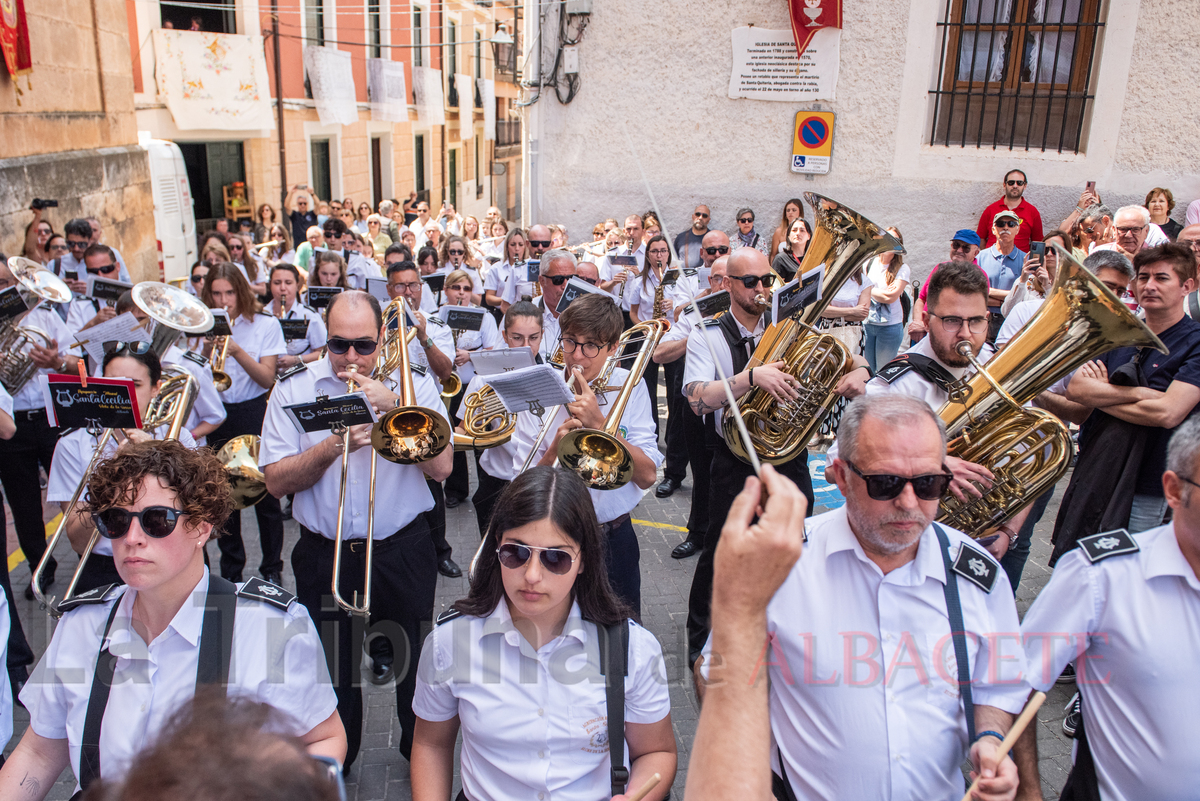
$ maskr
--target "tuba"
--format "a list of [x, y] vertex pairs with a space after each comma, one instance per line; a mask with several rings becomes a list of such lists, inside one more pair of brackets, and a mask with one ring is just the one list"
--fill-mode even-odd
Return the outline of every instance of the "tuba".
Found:
[[969, 498], [966, 504], [951, 496], [943, 499], [937, 520], [978, 539], [996, 529], [1053, 485], [1067, 470], [1074, 450], [1068, 430], [1053, 414], [1023, 406], [1072, 371], [1103, 353], [1118, 347], [1149, 347], [1165, 353], [1168, 349], [1122, 302], [1071, 255], [1056, 245], [1059, 266], [1055, 281], [1038, 311], [999, 354], [982, 366], [970, 351], [969, 342], [959, 346], [977, 371], [951, 387], [950, 397], [938, 412], [947, 427], [948, 455], [984, 465], [996, 476], [993, 485], [979, 498]]
[[[11, 320], [0, 323], [0, 382], [11, 395], [16, 395], [38, 370], [29, 355], [33, 345], [48, 347], [53, 339], [47, 332], [32, 326], [17, 326]], [[30, 309], [39, 302], [66, 303], [72, 299], [72, 293], [66, 283], [34, 261], [21, 257], [8, 258], [7, 265], [19, 285], [19, 294]]]
[[[803, 197], [814, 208], [815, 229], [797, 276], [823, 264], [826, 268], [819, 299], [794, 318], [773, 322], [762, 337], [746, 367], [754, 367], [779, 361], [786, 362], [786, 371], [799, 381], [798, 398], [782, 405], [761, 388], [753, 388], [737, 402], [756, 452], [761, 461], [778, 465], [791, 460], [806, 447], [814, 431], [836, 400], [835, 389], [842, 376], [852, 368], [852, 355], [842, 342], [814, 328], [823, 310], [845, 282], [875, 256], [888, 251], [904, 253], [902, 245], [884, 229], [853, 210], [820, 195], [807, 191]], [[742, 461], [750, 461], [733, 416], [724, 415], [721, 431], [728, 446]], [[769, 298], [761, 296], [760, 305], [769, 306]]]

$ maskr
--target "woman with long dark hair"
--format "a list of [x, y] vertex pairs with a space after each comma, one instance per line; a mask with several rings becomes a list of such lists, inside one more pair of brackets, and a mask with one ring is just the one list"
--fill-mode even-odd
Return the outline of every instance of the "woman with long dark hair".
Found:
[[785, 203], [782, 214], [782, 221], [773, 233], [770, 248], [769, 256], [773, 259], [779, 254], [784, 247], [793, 224], [798, 219], [804, 219], [803, 202], [797, 198], [792, 198]]
[[[897, 355], [904, 330], [904, 312], [901, 296], [906, 291], [911, 278], [911, 268], [904, 263], [903, 254], [896, 252], [888, 252], [879, 255], [869, 263], [867, 273], [868, 279], [873, 285], [870, 313], [864, 325], [865, 337], [864, 353], [872, 373], [886, 365]], [[903, 238], [898, 228], [888, 227], [887, 231], [903, 244]]]
[[[277, 357], [288, 353], [280, 324], [276, 318], [261, 313], [262, 307], [242, 273], [231, 262], [213, 266], [206, 276], [201, 298], [210, 308], [226, 310], [231, 331], [224, 368], [232, 383], [222, 396], [227, 418], [208, 438], [208, 445], [217, 453], [231, 439], [244, 434], [260, 435], [266, 410], [268, 394], [275, 384]], [[277, 584], [281, 582], [282, 567], [283, 524], [279, 500], [269, 494], [254, 507], [258, 523], [262, 552], [260, 571], [263, 578]], [[217, 540], [221, 554], [221, 576], [235, 582], [241, 581], [246, 556], [241, 534], [240, 513], [234, 513], [225, 524], [226, 535]], [[205, 357], [214, 355], [214, 340], [205, 345]]]
[[[643, 268], [634, 286], [630, 288], [631, 299], [630, 316], [635, 324], [653, 318], [655, 314], [655, 297], [664, 275], [671, 267], [672, 254], [665, 235], [659, 233], [647, 241]], [[657, 405], [658, 379], [658, 363], [651, 360], [642, 375], [650, 394], [652, 415], [656, 429], [659, 423]], [[673, 321], [674, 295], [677, 286], [665, 288], [660, 315]], [[672, 365], [667, 365], [669, 372]]]
[[799, 270], [811, 238], [811, 229], [807, 221], [802, 218], [797, 218], [790, 224], [786, 239], [781, 249], [774, 258], [772, 264], [772, 269], [779, 274], [785, 283], [794, 279]]
[[[462, 798], [523, 801], [542, 795], [569, 801], [611, 797], [609, 747], [621, 748], [630, 771], [627, 787], [639, 789], [654, 772], [663, 777], [646, 798], [658, 801], [666, 796], [675, 773], [677, 758], [660, 645], [651, 633], [629, 620], [630, 610], [614, 595], [604, 568], [605, 548], [587, 486], [575, 474], [541, 465], [517, 476], [498, 499], [483, 542], [468, 596], [443, 615], [422, 649], [413, 707], [417, 716], [411, 763], [414, 801], [444, 801], [451, 796], [456, 736], [462, 729]], [[618, 636], [627, 627], [623, 742], [608, 743], [606, 688], [598, 642], [602, 634]]]

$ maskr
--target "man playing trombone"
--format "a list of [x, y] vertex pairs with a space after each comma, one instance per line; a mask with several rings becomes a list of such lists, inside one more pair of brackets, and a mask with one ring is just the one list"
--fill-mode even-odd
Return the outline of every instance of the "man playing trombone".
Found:
[[[639, 375], [631, 375], [629, 370], [607, 363], [617, 357], [623, 322], [621, 312], [609, 297], [592, 293], [574, 300], [560, 318], [566, 376], [577, 399], [539, 418], [528, 412], [520, 412], [512, 440], [516, 460], [514, 475], [529, 465], [557, 465], [560, 441], [576, 429], [606, 430], [610, 413], [620, 414], [618, 438], [633, 460], [633, 479], [616, 489], [590, 490], [602, 534], [607, 538], [606, 564], [613, 590], [640, 614], [640, 551], [630, 514], [640, 501], [643, 491], [655, 482], [662, 457], [650, 412], [650, 397]], [[607, 408], [603, 408], [590, 384], [605, 373], [608, 366], [614, 367], [606, 380], [609, 392], [602, 392]], [[628, 381], [635, 381], [624, 409], [616, 408], [617, 391]], [[554, 437], [540, 436], [544, 427], [550, 427]]]
[[443, 481], [451, 472], [453, 451], [449, 448], [420, 465], [404, 465], [378, 459], [373, 487], [370, 481], [373, 454], [370, 424], [348, 428], [350, 458], [344, 488], [342, 484], [343, 436], [331, 431], [301, 434], [285, 407], [317, 397], [345, 394], [350, 379], [380, 414], [402, 406], [421, 406], [431, 415], [446, 416], [437, 382], [430, 373], [412, 375], [415, 398], [401, 398], [391, 387], [403, 388], [399, 368], [386, 376], [372, 376], [385, 346], [404, 348], [385, 327], [377, 299], [362, 291], [348, 291], [335, 296], [328, 310], [328, 355], [279, 383], [270, 399], [263, 430], [260, 458], [269, 492], [278, 497], [294, 492], [293, 515], [300, 525], [300, 539], [291, 555], [298, 596], [317, 624], [325, 643], [327, 660], [348, 738], [347, 769], [356, 757], [362, 734], [362, 696], [358, 677], [365, 627], [330, 600], [339, 516], [339, 497], [345, 492], [339, 589], [346, 599], [364, 585], [369, 496], [375, 498], [372, 577], [375, 583], [369, 621], [375, 632], [391, 640], [398, 668], [406, 666], [396, 684], [398, 714], [403, 730], [399, 749], [406, 758], [410, 755], [414, 722], [412, 703], [421, 644], [421, 622], [432, 618], [437, 576], [436, 558], [425, 515], [435, 505], [425, 480]]

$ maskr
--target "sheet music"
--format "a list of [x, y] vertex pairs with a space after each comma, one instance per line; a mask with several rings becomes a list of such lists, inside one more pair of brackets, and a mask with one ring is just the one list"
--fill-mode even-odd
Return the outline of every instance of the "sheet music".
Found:
[[574, 396], [568, 388], [559, 370], [548, 364], [541, 364], [492, 376], [488, 382], [498, 395], [507, 411], [513, 413], [542, 410], [574, 401]]
[[93, 365], [103, 364], [104, 353], [103, 346], [104, 342], [151, 342], [150, 335], [138, 322], [131, 312], [126, 312], [109, 320], [78, 332], [75, 343], [83, 347]]
[[470, 358], [473, 368], [478, 375], [487, 376], [499, 374], [533, 366], [536, 362], [530, 347], [524, 347], [474, 351]]

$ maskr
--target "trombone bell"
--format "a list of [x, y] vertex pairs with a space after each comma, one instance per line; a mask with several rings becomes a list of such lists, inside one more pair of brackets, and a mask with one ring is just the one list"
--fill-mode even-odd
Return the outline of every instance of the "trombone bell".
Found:
[[633, 458], [629, 451], [617, 438], [602, 431], [591, 429], [576, 429], [561, 440], [558, 449], [558, 458], [563, 467], [576, 473], [586, 482], [591, 489], [604, 490], [618, 489], [632, 479], [634, 470]]
[[419, 407], [409, 406], [391, 410], [378, 421], [372, 431], [372, 448], [385, 459], [400, 464], [417, 464], [435, 457], [454, 441], [452, 431], [444, 419]]

